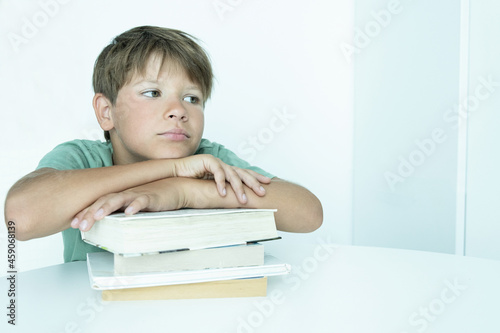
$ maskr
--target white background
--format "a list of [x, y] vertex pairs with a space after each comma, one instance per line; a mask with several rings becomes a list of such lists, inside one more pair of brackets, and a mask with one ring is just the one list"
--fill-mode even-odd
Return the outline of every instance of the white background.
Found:
[[[213, 62], [216, 80], [213, 96], [206, 108], [205, 137], [223, 144], [247, 160], [280, 177], [306, 186], [321, 199], [324, 210], [324, 224], [318, 231], [306, 235], [282, 234], [284, 239], [269, 246], [291, 247], [298, 242], [316, 242], [320, 239], [336, 243], [392, 247], [472, 255], [500, 259], [500, 249], [493, 244], [499, 235], [497, 205], [499, 178], [495, 173], [498, 162], [498, 123], [499, 91], [495, 91], [474, 110], [473, 117], [458, 117], [462, 127], [452, 126], [448, 112], [474, 94], [480, 77], [498, 79], [498, 31], [494, 25], [500, 5], [492, 0], [433, 1], [429, 0], [286, 1], [242, 0], [104, 1], [57, 0], [27, 1], [0, 0], [0, 76], [2, 156], [0, 186], [1, 200], [15, 181], [35, 168], [40, 158], [59, 143], [77, 138], [101, 140], [102, 134], [93, 115], [91, 79], [93, 62], [101, 50], [113, 37], [134, 26], [159, 25], [183, 30], [201, 39]], [[62, 242], [59, 234], [18, 244], [19, 268], [25, 270], [62, 262]], [[387, 171], [397, 174], [402, 158], [418, 157], [418, 142], [430, 138], [435, 128], [444, 129], [447, 139], [392, 188], [385, 177]], [[273, 117], [286, 111], [291, 117], [279, 132], [269, 130]], [[260, 148], [250, 151], [252, 137], [260, 138]], [[360, 31], [368, 35], [369, 43], [360, 46]], [[346, 53], [350, 45], [358, 50], [351, 57]], [[3, 245], [7, 233], [3, 227], [0, 234]], [[383, 14], [392, 11], [389, 18]]]
[[[498, 19], [500, 12], [500, 3], [492, 0], [484, 1], [476, 1], [470, 2], [470, 37], [469, 66], [469, 102], [467, 162], [467, 197], [465, 251], [467, 255], [483, 257], [500, 260], [500, 211], [498, 207], [500, 200], [500, 156], [499, 152], [500, 138], [500, 42], [500, 23]], [[481, 99], [475, 96], [475, 89], [481, 85], [480, 77], [490, 77], [495, 84], [489, 97]]]
[[356, 59], [354, 71], [354, 159], [353, 208], [354, 244], [361, 245], [387, 246], [450, 253], [455, 252], [457, 168], [458, 164], [458, 132], [455, 121], [447, 121], [446, 115], [460, 99], [460, 18], [461, 3], [455, 0], [383, 1], [357, 0], [356, 6], [354, 45], [359, 45], [360, 51]]

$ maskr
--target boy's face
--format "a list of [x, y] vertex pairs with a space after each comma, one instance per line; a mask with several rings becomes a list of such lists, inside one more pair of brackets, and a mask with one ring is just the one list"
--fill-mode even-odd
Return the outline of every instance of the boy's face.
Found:
[[165, 63], [162, 68], [161, 61], [156, 57], [152, 57], [148, 62], [144, 76], [138, 75], [133, 76], [131, 80], [119, 90], [116, 101], [115, 106], [110, 108], [110, 114], [113, 124], [113, 128], [110, 132], [114, 153], [114, 164], [127, 164], [151, 159], [187, 157], [194, 154], [201, 140], [204, 128], [203, 95], [198, 85], [190, 81], [183, 68]]

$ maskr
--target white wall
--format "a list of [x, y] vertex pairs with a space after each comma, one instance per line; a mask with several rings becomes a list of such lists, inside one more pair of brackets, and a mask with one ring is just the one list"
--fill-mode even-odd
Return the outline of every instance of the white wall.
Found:
[[500, 259], [500, 212], [497, 207], [500, 200], [500, 156], [499, 152], [500, 142], [500, 88], [500, 23], [498, 19], [500, 12], [500, 2], [491, 0], [470, 0], [470, 39], [468, 101], [468, 114], [462, 112], [462, 118], [466, 118], [468, 122], [467, 200], [465, 251], [467, 255], [496, 259]]
[[354, 244], [403, 248], [451, 253], [455, 252], [457, 157], [457, 129], [444, 117], [459, 101], [460, 39], [460, 1], [450, 0], [437, 1], [427, 0], [416, 1], [404, 0], [356, 0], [354, 47], [356, 46], [354, 76], [354, 147], [353, 224]]
[[[111, 1], [45, 0], [28, 2], [12, 0], [2, 0], [0, 5], [0, 91], [2, 96], [1, 135], [3, 157], [0, 166], [0, 197], [3, 201], [7, 192], [15, 181], [35, 168], [39, 159], [58, 143], [76, 138], [91, 139], [102, 138], [91, 107], [91, 78], [93, 62], [103, 47], [117, 34], [137, 25], [160, 25], [184, 30], [200, 38], [211, 55], [217, 80], [212, 100], [206, 108], [206, 137], [224, 144], [252, 162], [281, 177], [306, 186], [320, 198], [324, 207], [324, 226], [317, 232], [307, 235], [284, 234], [284, 239], [272, 246], [293, 246], [296, 241], [316, 242], [318, 237], [345, 244], [351, 242], [352, 99], [352, 68], [338, 47], [352, 38], [353, 3], [349, 1], [314, 0], [305, 2], [275, 1], [231, 1], [227, 0], [199, 1]], [[18, 243], [19, 269], [24, 270], [62, 262], [62, 247], [60, 235]], [[275, 113], [285, 111], [292, 117], [281, 132], [268, 132], [269, 124]], [[253, 148], [249, 137], [260, 137], [264, 142]], [[5, 252], [5, 228], [1, 228], [1, 253]]]
[[353, 243], [359, 245], [383, 246], [452, 253], [500, 260], [500, 214], [497, 208], [500, 197], [499, 156], [500, 93], [500, 34], [500, 5], [497, 1], [468, 0], [454, 1], [356, 0], [354, 30], [354, 128], [353, 196]]

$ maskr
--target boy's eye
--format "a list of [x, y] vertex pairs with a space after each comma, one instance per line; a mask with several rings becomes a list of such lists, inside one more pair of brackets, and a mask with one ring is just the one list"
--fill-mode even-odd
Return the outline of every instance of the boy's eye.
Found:
[[151, 91], [147, 91], [143, 92], [143, 95], [147, 97], [151, 97], [153, 98], [160, 97], [161, 95], [159, 91], [155, 90], [149, 90]]
[[194, 104], [198, 104], [200, 100], [198, 97], [194, 96], [187, 96], [183, 98], [185, 99], [184, 100], [190, 103]]

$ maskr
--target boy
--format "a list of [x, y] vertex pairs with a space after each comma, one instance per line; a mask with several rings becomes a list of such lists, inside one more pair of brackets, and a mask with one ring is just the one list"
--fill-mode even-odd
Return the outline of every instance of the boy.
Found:
[[144, 26], [132, 29], [116, 37], [100, 54], [95, 64], [93, 78], [94, 92], [93, 105], [98, 122], [105, 133], [106, 142], [83, 140], [76, 140], [59, 145], [41, 160], [36, 170], [19, 180], [8, 192], [5, 207], [5, 222], [14, 221], [16, 226], [16, 239], [23, 240], [41, 237], [63, 231], [64, 261], [85, 260], [87, 252], [100, 250], [83, 242], [80, 233], [89, 229], [103, 217], [122, 208], [127, 215], [141, 211], [156, 211], [186, 208], [277, 208], [276, 221], [279, 230], [294, 232], [311, 232], [322, 224], [322, 206], [318, 199], [305, 188], [279, 179], [241, 160], [233, 153], [222, 146], [202, 138], [204, 123], [204, 104], [210, 96], [213, 76], [210, 62], [205, 52], [195, 41], [193, 37], [180, 31], [157, 27]]

